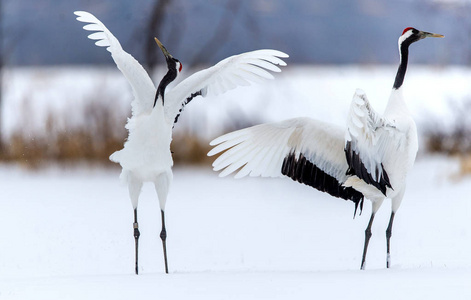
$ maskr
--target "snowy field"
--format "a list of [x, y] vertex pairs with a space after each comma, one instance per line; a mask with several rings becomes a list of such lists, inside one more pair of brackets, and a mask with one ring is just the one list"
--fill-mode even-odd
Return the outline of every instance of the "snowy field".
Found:
[[367, 201], [362, 215], [352, 219], [354, 204], [334, 198], [287, 179], [248, 179], [219, 178], [209, 168], [176, 168], [167, 206], [168, 249], [170, 274], [165, 275], [160, 240], [160, 216], [155, 194], [152, 185], [144, 185], [139, 208], [140, 226], [140, 276], [133, 275], [134, 241], [132, 235], [132, 210], [125, 186], [119, 185], [119, 169], [76, 168], [65, 170], [54, 168], [38, 171], [29, 171], [13, 166], [0, 166], [2, 189], [0, 221], [2, 245], [0, 253], [0, 299], [78, 299], [399, 299], [471, 299], [471, 178], [450, 179], [457, 171], [457, 162], [446, 157], [419, 157], [408, 179], [408, 188], [402, 205], [396, 217], [392, 241], [392, 269], [385, 269], [385, 232], [389, 216], [389, 202], [385, 202], [375, 220], [365, 271], [359, 271], [365, 229], [372, 206]]

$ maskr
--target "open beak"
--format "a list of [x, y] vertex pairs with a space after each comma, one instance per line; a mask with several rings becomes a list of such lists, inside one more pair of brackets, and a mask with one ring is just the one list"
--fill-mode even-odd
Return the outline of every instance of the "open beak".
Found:
[[431, 33], [422, 31], [420, 32], [423, 37], [423, 38], [430, 37], [443, 38], [444, 36], [444, 35], [433, 33]]
[[163, 53], [164, 55], [167, 59], [172, 58], [172, 56], [163, 45], [158, 39], [154, 37], [155, 40], [157, 44]]

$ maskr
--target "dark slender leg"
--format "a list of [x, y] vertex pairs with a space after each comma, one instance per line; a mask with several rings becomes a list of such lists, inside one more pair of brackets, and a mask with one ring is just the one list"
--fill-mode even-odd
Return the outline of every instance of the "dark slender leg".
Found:
[[392, 230], [393, 222], [395, 214], [396, 213], [392, 212], [391, 213], [389, 224], [386, 231], [387, 243], [387, 268], [391, 267], [390, 266], [390, 239], [392, 235]]
[[371, 237], [372, 236], [371, 229], [373, 221], [374, 221], [375, 213], [372, 213], [367, 227], [365, 231], [365, 237], [364, 248], [363, 253], [361, 266], [361, 270], [364, 270], [365, 268], [365, 263], [368, 245]]
[[167, 234], [165, 226], [165, 214], [163, 210], [161, 210], [162, 228], [162, 230], [160, 234], [160, 237], [162, 241], [164, 258], [165, 266], [165, 272], [168, 274], [167, 252], [166, 246], [166, 242]]
[[138, 208], [134, 209], [134, 221], [133, 226], [134, 230], [135, 246], [135, 274], [138, 275], [138, 241], [140, 234], [138, 227], [137, 216], [137, 209]]

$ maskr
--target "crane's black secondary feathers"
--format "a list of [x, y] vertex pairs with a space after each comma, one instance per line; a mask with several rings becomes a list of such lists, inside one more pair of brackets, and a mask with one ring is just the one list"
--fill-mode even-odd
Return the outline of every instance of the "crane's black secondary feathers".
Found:
[[181, 109], [180, 107], [179, 112], [176, 116], [174, 120], [174, 124], [178, 122], [179, 117], [185, 106], [194, 98], [200, 95], [202, 95], [202, 90], [200, 90], [196, 92], [191, 94], [190, 97], [186, 98], [186, 99], [182, 104]]
[[281, 173], [291, 178], [291, 179], [315, 188], [320, 191], [325, 192], [335, 197], [353, 201], [355, 204], [355, 215], [359, 204], [362, 211], [364, 197], [361, 193], [350, 187], [344, 187], [335, 177], [331, 176], [323, 171], [307, 159], [302, 153], [297, 156], [293, 151], [283, 161]]
[[349, 167], [345, 175], [355, 175], [366, 182], [366, 183], [375, 186], [379, 190], [386, 196], [387, 187], [392, 188], [390, 182], [389, 177], [381, 162], [381, 170], [377, 168], [376, 171], [377, 174], [381, 174], [379, 180], [380, 181], [376, 181], [368, 171], [357, 153], [352, 149], [351, 143], [352, 142], [348, 141], [345, 147], [345, 151], [347, 163]]

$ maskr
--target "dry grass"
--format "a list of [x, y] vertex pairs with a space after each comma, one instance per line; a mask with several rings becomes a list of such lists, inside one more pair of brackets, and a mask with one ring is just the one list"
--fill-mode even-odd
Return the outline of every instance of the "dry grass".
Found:
[[[83, 115], [85, 122], [79, 127], [73, 126], [62, 119], [56, 114], [49, 114], [45, 125], [47, 133], [33, 135], [20, 130], [15, 131], [3, 145], [0, 157], [1, 161], [17, 162], [29, 168], [37, 168], [51, 163], [68, 164], [85, 162], [104, 165], [112, 165], [108, 158], [114, 152], [122, 148], [128, 133], [124, 127], [128, 116], [116, 112], [112, 113], [109, 106], [94, 100], [83, 107], [82, 111], [75, 112]], [[209, 144], [183, 132], [174, 137], [171, 148], [175, 163], [188, 164], [196, 164], [209, 163], [210, 159], [205, 155], [209, 150]], [[25, 119], [29, 118], [27, 110], [23, 115]]]
[[202, 165], [210, 165], [215, 158], [208, 157], [207, 154], [210, 150], [209, 142], [203, 141], [197, 137], [186, 134], [180, 134], [175, 136], [174, 136], [171, 147], [171, 149], [175, 163], [181, 164]]
[[456, 157], [459, 159], [460, 167], [459, 173], [453, 176], [456, 178], [471, 174], [471, 98], [463, 101], [453, 102], [449, 102], [449, 106], [451, 110], [454, 122], [451, 125], [445, 126], [439, 117], [430, 119], [429, 124], [426, 124], [425, 129], [423, 133], [423, 137], [426, 142], [426, 152], [431, 153], [438, 153]]
[[[126, 120], [126, 116], [120, 116], [115, 114], [111, 114], [109, 108], [97, 101], [91, 101], [83, 107], [82, 111], [75, 111], [74, 113], [83, 115], [85, 121], [81, 127], [74, 126], [56, 114], [51, 113], [47, 116], [45, 127], [47, 132], [34, 134], [25, 132], [20, 129], [15, 131], [8, 140], [3, 145], [2, 159], [8, 161], [16, 161], [28, 167], [38, 167], [51, 162], [65, 163], [69, 162], [73, 163], [83, 161], [104, 164], [108, 163], [108, 156], [122, 146], [126, 136], [126, 132], [124, 128], [124, 124]], [[31, 117], [27, 109], [23, 114], [23, 118], [26, 120]]]
[[460, 155], [458, 156], [459, 164], [459, 169], [456, 173], [452, 174], [451, 179], [457, 181], [461, 180], [464, 177], [471, 174], [471, 154], [467, 154], [465, 155]]
[[[84, 121], [78, 127], [57, 114], [50, 113], [45, 123], [46, 133], [36, 134], [29, 133], [19, 130], [13, 132], [0, 148], [0, 161], [16, 162], [30, 168], [37, 168], [52, 162], [62, 164], [79, 163], [84, 162], [108, 166], [115, 165], [107, 158], [115, 151], [121, 149], [128, 133], [124, 127], [128, 115], [111, 105], [109, 101], [103, 101], [107, 97], [102, 95], [94, 101], [90, 101], [75, 111]], [[432, 153], [440, 153], [459, 157], [461, 163], [460, 176], [471, 174], [471, 100], [462, 102], [454, 107], [454, 124], [450, 127], [440, 126], [440, 120], [432, 118], [422, 131], [421, 139], [425, 141], [425, 152]], [[180, 131], [174, 135], [171, 147], [175, 164], [203, 164], [208, 165], [214, 160], [206, 155], [210, 149], [208, 142], [188, 133]], [[25, 106], [22, 116], [25, 124], [35, 123], [29, 122], [35, 114]], [[240, 121], [229, 131], [252, 125], [249, 119]]]
[[449, 102], [449, 107], [451, 108], [453, 123], [447, 126], [444, 125], [440, 118], [431, 118], [428, 124], [426, 124], [423, 134], [426, 141], [426, 151], [432, 153], [444, 153], [450, 155], [465, 155], [471, 153], [471, 99], [466, 99], [468, 100], [457, 102]]

